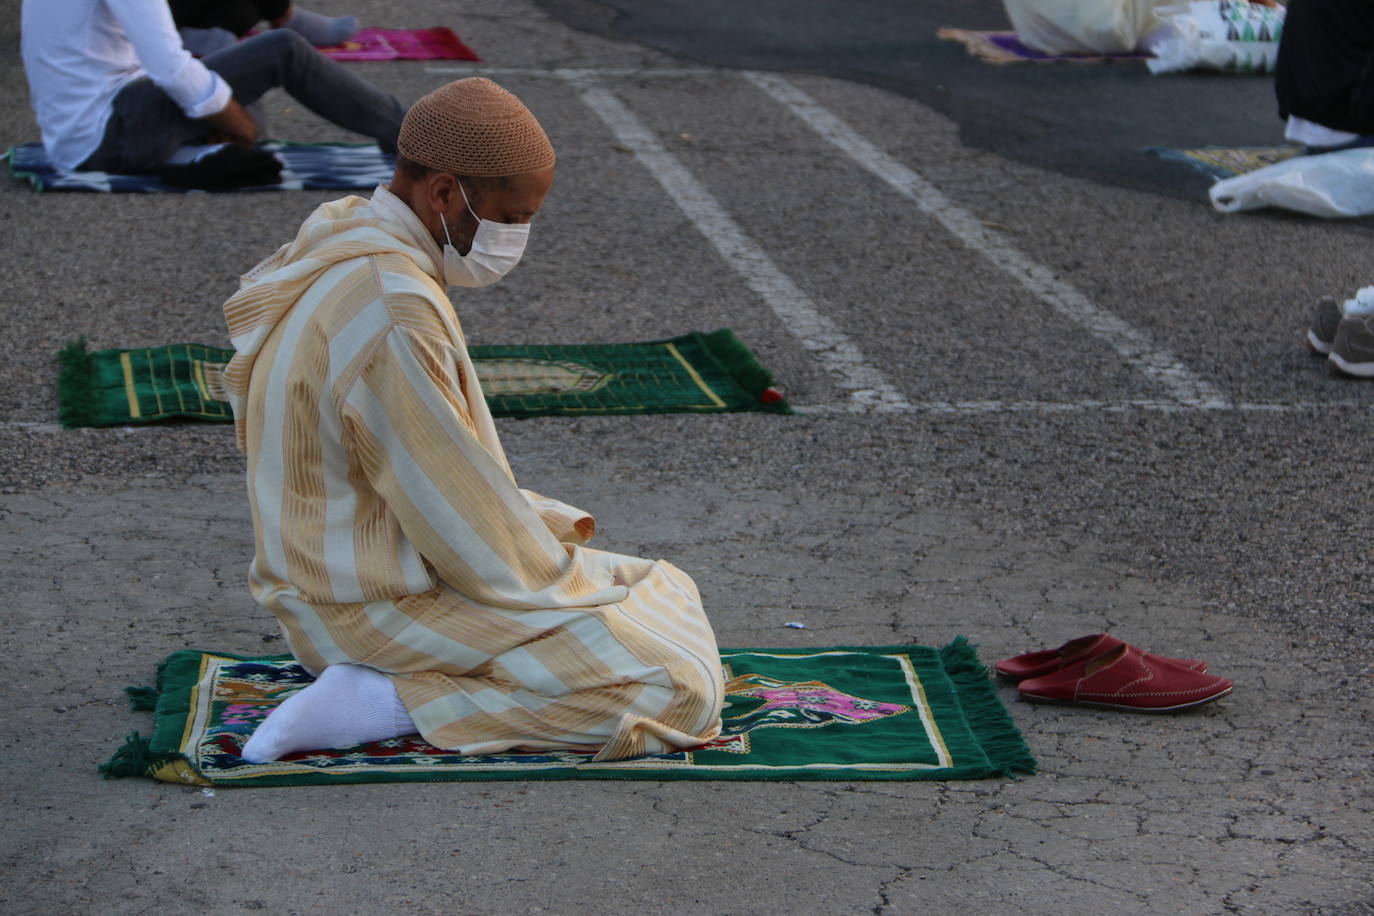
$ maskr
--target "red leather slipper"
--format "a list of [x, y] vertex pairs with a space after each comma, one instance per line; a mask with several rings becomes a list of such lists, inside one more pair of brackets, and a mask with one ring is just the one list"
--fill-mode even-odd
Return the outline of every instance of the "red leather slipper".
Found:
[[1022, 697], [1029, 700], [1087, 705], [1141, 712], [1167, 712], [1181, 710], [1216, 700], [1228, 694], [1234, 685], [1231, 680], [1169, 663], [1127, 644], [1123, 644], [1106, 655], [1080, 662], [1056, 672], [1022, 681], [1018, 688]]
[[[1127, 643], [1107, 633], [1090, 635], [1069, 641], [1057, 649], [1032, 652], [1005, 659], [996, 663], [995, 668], [998, 675], [1013, 680], [1021, 680], [1045, 675], [1074, 664], [1104, 655]], [[1207, 662], [1195, 659], [1174, 658], [1147, 653], [1151, 658], [1200, 672], [1205, 672], [1208, 667]]]

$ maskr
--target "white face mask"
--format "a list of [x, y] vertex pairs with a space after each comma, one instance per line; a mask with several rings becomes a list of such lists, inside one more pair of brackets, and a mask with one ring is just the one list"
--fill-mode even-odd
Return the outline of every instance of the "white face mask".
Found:
[[443, 248], [445, 280], [449, 286], [476, 288], [491, 285], [506, 275], [521, 259], [529, 234], [529, 224], [506, 224], [480, 218], [472, 209], [461, 184], [458, 184], [469, 212], [479, 221], [468, 255], [461, 255], [453, 245], [446, 221], [440, 213], [447, 243]]

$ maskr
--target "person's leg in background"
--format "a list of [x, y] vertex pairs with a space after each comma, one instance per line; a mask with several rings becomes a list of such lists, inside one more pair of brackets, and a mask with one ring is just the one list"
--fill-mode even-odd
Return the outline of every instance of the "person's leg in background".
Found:
[[177, 28], [224, 29], [240, 39], [264, 20], [270, 21], [284, 17], [291, 4], [288, 0], [167, 0]]
[[333, 45], [344, 41], [357, 31], [358, 24], [355, 16], [330, 17], [298, 7], [289, 0], [168, 0], [178, 29], [223, 30], [240, 39], [264, 21], [272, 28], [288, 28], [299, 33], [314, 45], [321, 46]]
[[232, 45], [264, 20], [271, 21], [284, 17], [291, 6], [290, 0], [168, 0], [168, 4], [186, 49], [201, 58]]
[[385, 152], [393, 152], [406, 109], [391, 95], [377, 88], [343, 65], [324, 56], [294, 31], [282, 29], [257, 35], [203, 59], [206, 66], [220, 74], [231, 87], [235, 98], [246, 106], [251, 105], [272, 88], [280, 87], [312, 112], [346, 129], [375, 139]]
[[[358, 22], [355, 16], [331, 17], [305, 9], [288, 2], [285, 11], [273, 17], [263, 16], [272, 21], [273, 26], [290, 29], [300, 34], [314, 45], [324, 47], [339, 44], [351, 37], [358, 29]], [[279, 0], [258, 0], [265, 5], [277, 5]]]
[[[380, 90], [345, 67], [321, 54], [296, 32], [282, 29], [259, 34], [206, 57], [203, 63], [226, 79], [236, 100], [261, 120], [257, 102], [268, 90], [279, 87], [316, 114], [344, 128], [374, 139], [385, 152], [393, 153], [405, 109], [394, 96]], [[128, 84], [115, 98], [113, 111], [100, 147], [81, 167], [85, 169], [130, 174], [151, 173], [179, 147], [208, 135], [212, 129], [205, 122], [187, 118], [167, 94], [145, 77]]]
[[113, 101], [113, 109], [100, 146], [81, 166], [81, 170], [96, 170], [122, 174], [143, 174], [152, 172], [179, 147], [207, 135], [211, 129], [206, 123], [188, 118], [176, 103], [147, 77], [141, 77], [122, 88]]
[[1319, 152], [1348, 147], [1368, 145], [1361, 138], [1374, 137], [1374, 6], [1363, 0], [1292, 0], [1287, 8], [1275, 71], [1275, 90], [1280, 117], [1289, 123], [1285, 136]]

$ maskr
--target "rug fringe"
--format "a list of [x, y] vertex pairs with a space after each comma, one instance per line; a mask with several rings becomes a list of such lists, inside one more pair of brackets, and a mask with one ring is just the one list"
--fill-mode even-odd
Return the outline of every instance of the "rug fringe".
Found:
[[961, 635], [940, 650], [943, 665], [957, 692], [969, 726], [976, 733], [994, 771], [988, 775], [1012, 776], [1016, 773], [1033, 774], [1038, 770], [1038, 763], [997, 693], [988, 670], [979, 659], [974, 645]]
[[[774, 386], [774, 375], [760, 363], [749, 349], [734, 333], [730, 328], [722, 328], [701, 335], [703, 342], [711, 354], [731, 375], [737, 384], [756, 399], [760, 399], [764, 392]], [[785, 400], [774, 403], [760, 402], [768, 410], [780, 413], [791, 414], [792, 410]]]
[[98, 769], [104, 779], [109, 779], [147, 776], [154, 769], [179, 758], [179, 754], [153, 753], [149, 741], [136, 732], [131, 733], [126, 742], [106, 763], [99, 765]]
[[87, 346], [86, 338], [82, 336], [67, 343], [57, 355], [60, 366], [58, 381], [59, 419], [61, 425], [66, 428], [88, 427], [96, 425], [94, 380], [94, 362]]
[[129, 686], [124, 689], [130, 701], [130, 707], [132, 711], [155, 711], [160, 692], [157, 688], [146, 686]]
[[962, 44], [968, 53], [989, 64], [1002, 65], [1026, 62], [1028, 59], [1000, 47], [978, 31], [946, 27], [937, 30], [936, 35], [938, 39]]
[[42, 192], [44, 188], [44, 183], [38, 175], [32, 172], [17, 168], [15, 164], [18, 145], [11, 145], [0, 157], [5, 160], [7, 169], [11, 179], [17, 181], [28, 181], [36, 192]]

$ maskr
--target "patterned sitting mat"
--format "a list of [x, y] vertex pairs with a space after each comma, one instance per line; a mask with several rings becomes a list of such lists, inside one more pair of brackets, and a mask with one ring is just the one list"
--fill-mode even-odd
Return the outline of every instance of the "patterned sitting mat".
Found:
[[[319, 190], [370, 190], [392, 178], [395, 158], [382, 152], [375, 143], [295, 143], [287, 141], [272, 141], [259, 146], [275, 155], [283, 163], [280, 181], [274, 184], [237, 189], [248, 191]], [[28, 182], [36, 191], [53, 190], [99, 192], [190, 193], [191, 189], [168, 184], [155, 175], [126, 175], [94, 171], [64, 172], [51, 165], [40, 142], [13, 146], [4, 154], [12, 179]]]
[[1224, 179], [1255, 171], [1299, 155], [1303, 152], [1303, 147], [1296, 145], [1259, 147], [1235, 147], [1213, 146], [1190, 148], [1148, 147], [1146, 152], [1164, 160], [1183, 163], [1213, 178]]
[[981, 31], [950, 28], [941, 28], [936, 33], [938, 38], [962, 44], [970, 54], [989, 64], [1005, 64], [1031, 62], [1046, 63], [1066, 62], [1081, 63], [1096, 63], [1120, 60], [1148, 60], [1152, 55], [1136, 52], [1104, 54], [1072, 54], [1054, 55], [1035, 50], [1023, 44], [1013, 31]]
[[[728, 328], [709, 333], [693, 333], [667, 340], [629, 344], [474, 346], [469, 351], [493, 416], [526, 417], [550, 415], [765, 411], [790, 414], [786, 400], [773, 386], [773, 377]], [[233, 422], [222, 384], [222, 371], [234, 351], [193, 344], [140, 349], [88, 351], [83, 340], [71, 343], [58, 355], [61, 367], [58, 385], [60, 422], [69, 428], [129, 425], [178, 418], [217, 422]]]
[[418, 60], [447, 60], [480, 61], [480, 57], [449, 28], [443, 27], [420, 29], [385, 29], [369, 27], [360, 30], [349, 40], [339, 45], [320, 48], [321, 52], [327, 56], [340, 61]]
[[258, 723], [281, 702], [313, 680], [290, 656], [251, 657], [186, 650], [174, 653], [159, 667], [157, 688], [127, 688], [135, 708], [155, 712], [150, 739], [134, 734], [101, 770], [107, 777], [144, 776], [175, 783], [218, 786], [269, 786], [407, 781], [551, 779], [935, 780], [972, 779], [1035, 772], [1036, 762], [1000, 700], [973, 647], [962, 637], [941, 649], [917, 646], [805, 649], [722, 649], [728, 687], [722, 735], [694, 750], [608, 762], [593, 762], [594, 752], [563, 751], [466, 756], [432, 747], [416, 736], [386, 740], [354, 748], [297, 753], [275, 763], [255, 764], [244, 761], [239, 753]]

